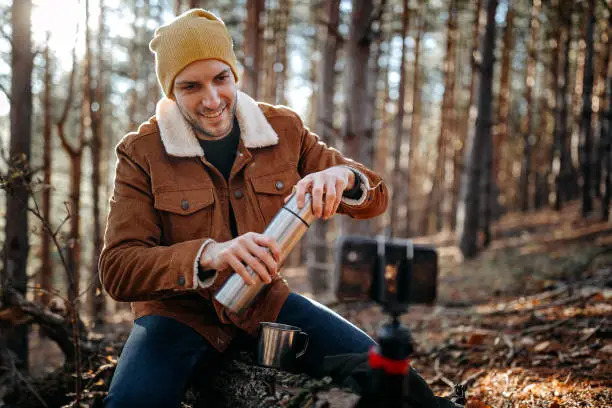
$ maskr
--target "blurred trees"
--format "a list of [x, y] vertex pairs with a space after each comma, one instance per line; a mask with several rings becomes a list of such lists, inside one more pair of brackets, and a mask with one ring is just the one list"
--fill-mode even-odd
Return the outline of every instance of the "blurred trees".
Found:
[[[84, 18], [75, 27], [76, 41], [64, 50], [55, 49], [53, 25], [45, 28], [44, 38], [30, 42], [30, 0], [14, 1], [0, 0], [0, 56], [0, 90], [10, 96], [10, 124], [0, 116], [0, 134], [9, 148], [13, 172], [3, 163], [2, 177], [25, 175], [32, 168], [44, 187], [31, 193], [16, 184], [3, 184], [4, 220], [2, 281], [25, 290], [29, 278], [40, 283], [43, 297], [32, 291], [28, 298], [52, 307], [60, 295], [87, 306], [89, 321], [99, 324], [118, 307], [113, 301], [106, 304], [97, 277], [97, 262], [114, 170], [114, 147], [121, 137], [155, 114], [155, 107], [162, 94], [156, 82], [153, 56], [147, 46], [155, 28], [192, 6], [209, 8], [227, 23], [242, 70], [240, 88], [261, 101], [293, 106], [324, 141], [382, 173], [393, 195], [388, 212], [373, 222], [317, 222], [309, 233], [307, 262], [314, 293], [329, 291], [333, 240], [341, 233], [390, 234], [400, 237], [433, 234], [457, 242], [465, 257], [473, 256], [500, 234], [495, 220], [506, 211], [532, 211], [545, 204], [562, 212], [569, 201], [581, 199], [585, 217], [608, 219], [612, 194], [612, 75], [611, 50], [612, 1], [527, 0], [446, 0], [435, 3], [421, 0], [333, 0], [311, 3], [270, 0], [222, 0], [215, 2], [179, 0], [77, 1]], [[41, 201], [41, 218], [54, 228], [47, 230], [26, 215], [28, 196]], [[60, 273], [64, 256], [72, 274]], [[41, 232], [28, 238], [27, 232], [35, 228]]]

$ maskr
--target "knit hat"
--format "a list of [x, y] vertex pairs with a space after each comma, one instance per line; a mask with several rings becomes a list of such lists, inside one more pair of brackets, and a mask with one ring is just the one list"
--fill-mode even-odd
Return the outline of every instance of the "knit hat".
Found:
[[152, 40], [149, 45], [150, 50], [155, 54], [157, 78], [166, 96], [171, 97], [175, 77], [188, 65], [195, 61], [206, 59], [215, 59], [226, 63], [231, 69], [237, 83], [238, 81], [237, 60], [233, 50], [233, 45], [231, 37], [223, 21], [212, 13], [202, 9], [192, 9], [175, 18], [172, 22], [157, 29]]

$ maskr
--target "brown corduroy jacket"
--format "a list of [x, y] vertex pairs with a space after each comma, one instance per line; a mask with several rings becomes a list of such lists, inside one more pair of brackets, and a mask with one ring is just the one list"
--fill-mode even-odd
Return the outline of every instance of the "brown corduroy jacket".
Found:
[[99, 266], [101, 280], [105, 289], [114, 300], [131, 302], [135, 318], [153, 314], [173, 318], [192, 327], [220, 351], [225, 350], [238, 328], [256, 336], [260, 321], [274, 321], [290, 291], [284, 279], [277, 279], [265, 289], [251, 308], [241, 315], [229, 312], [214, 300], [214, 295], [232, 272], [228, 268], [206, 282], [199, 281], [197, 274], [199, 253], [208, 237], [220, 242], [232, 239], [229, 224], [230, 203], [234, 213], [239, 234], [252, 231], [261, 233], [280, 208], [296, 183], [307, 174], [337, 165], [348, 165], [359, 172], [362, 182], [362, 196], [354, 200], [344, 198], [337, 212], [361, 219], [373, 217], [382, 213], [387, 207], [387, 189], [380, 177], [357, 162], [345, 158], [336, 150], [325, 145], [304, 126], [298, 115], [288, 108], [258, 103], [239, 91], [236, 113], [241, 135], [237, 155], [228, 182], [208, 161], [191, 127], [181, 114], [174, 101], [164, 98], [157, 105], [155, 117], [140, 126], [137, 132], [126, 135], [116, 147], [118, 160], [114, 187]]

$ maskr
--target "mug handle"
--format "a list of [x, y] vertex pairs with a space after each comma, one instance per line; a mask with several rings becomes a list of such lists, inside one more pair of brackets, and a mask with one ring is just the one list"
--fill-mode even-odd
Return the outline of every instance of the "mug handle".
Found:
[[296, 358], [298, 358], [302, 357], [305, 353], [307, 349], [309, 342], [309, 338], [308, 334], [302, 331], [300, 331], [299, 334], [305, 337], [305, 343], [303, 349], [303, 350], [296, 354]]

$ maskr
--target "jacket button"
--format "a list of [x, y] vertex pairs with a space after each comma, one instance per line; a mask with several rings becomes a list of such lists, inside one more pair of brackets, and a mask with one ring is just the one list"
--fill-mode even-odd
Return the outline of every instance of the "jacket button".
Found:
[[181, 286], [184, 286], [185, 284], [185, 277], [183, 276], [179, 276], [178, 280], [178, 284]]
[[189, 208], [189, 204], [187, 200], [183, 199], [181, 202], [181, 207], [183, 210], [187, 210]]
[[242, 198], [244, 194], [242, 190], [238, 190], [234, 191], [234, 196], [237, 200], [238, 199]]
[[279, 181], [276, 181], [275, 185], [276, 189], [280, 191], [281, 190], [283, 189], [284, 185], [284, 184], [281, 180], [277, 180]]

